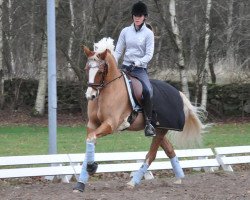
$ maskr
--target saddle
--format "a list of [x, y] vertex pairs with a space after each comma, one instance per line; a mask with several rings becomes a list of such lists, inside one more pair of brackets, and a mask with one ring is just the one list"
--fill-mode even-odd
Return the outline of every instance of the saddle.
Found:
[[143, 88], [141, 83], [137, 78], [130, 75], [126, 71], [122, 71], [123, 75], [125, 81], [128, 94], [130, 102], [132, 107], [132, 111], [130, 115], [127, 120], [128, 123], [131, 124], [133, 123], [138, 115], [139, 112], [142, 112], [142, 94]]
[[126, 72], [122, 71], [124, 77], [128, 92], [130, 100], [133, 110], [138, 111], [142, 111], [142, 93], [143, 89], [142, 84], [138, 78], [132, 76]]

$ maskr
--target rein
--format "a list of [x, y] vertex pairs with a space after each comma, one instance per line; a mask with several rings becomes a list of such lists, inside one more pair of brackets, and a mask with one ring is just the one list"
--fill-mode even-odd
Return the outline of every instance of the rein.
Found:
[[123, 75], [122, 73], [121, 75], [106, 83], [104, 83], [104, 79], [100, 82], [102, 83], [96, 84], [98, 83], [88, 83], [86, 84], [90, 87], [94, 87], [98, 89], [98, 90], [102, 89], [108, 85], [116, 80], [121, 78]]
[[123, 75], [122, 73], [121, 75], [115, 78], [107, 83], [104, 83], [102, 84], [102, 88], [106, 86], [116, 80], [121, 78]]

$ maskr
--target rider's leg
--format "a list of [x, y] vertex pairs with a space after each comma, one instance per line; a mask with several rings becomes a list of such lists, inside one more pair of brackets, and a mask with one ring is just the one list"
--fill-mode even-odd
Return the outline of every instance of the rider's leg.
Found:
[[145, 125], [146, 123], [145, 130], [145, 136], [155, 136], [156, 134], [154, 127], [151, 125], [152, 113], [152, 102], [153, 92], [151, 84], [147, 73], [147, 69], [139, 67], [129, 66], [127, 66], [127, 70], [131, 68], [130, 74], [135, 77], [139, 79], [141, 82], [143, 87], [143, 91], [142, 107], [144, 111]]
[[151, 123], [152, 115], [152, 97], [149, 90], [144, 82], [142, 83], [143, 87], [143, 96], [142, 105], [144, 113], [146, 127], [145, 125], [145, 136], [155, 136], [156, 134], [155, 130]]
[[144, 112], [145, 124], [146, 124], [145, 129], [145, 136], [155, 136], [156, 134], [155, 130], [151, 123], [152, 115], [152, 104], [153, 90], [147, 73], [147, 69], [137, 67], [135, 68], [134, 68], [132, 73], [136, 75], [137, 78], [141, 81], [143, 88], [142, 97], [143, 95], [142, 103], [142, 107]]

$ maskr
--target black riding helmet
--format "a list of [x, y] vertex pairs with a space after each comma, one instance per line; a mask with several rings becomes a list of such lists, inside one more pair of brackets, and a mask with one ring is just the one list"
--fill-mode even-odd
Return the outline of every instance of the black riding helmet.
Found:
[[148, 10], [146, 4], [142, 3], [144, 2], [139, 1], [133, 5], [132, 10], [131, 12], [132, 16], [142, 16], [140, 15], [148, 16]]

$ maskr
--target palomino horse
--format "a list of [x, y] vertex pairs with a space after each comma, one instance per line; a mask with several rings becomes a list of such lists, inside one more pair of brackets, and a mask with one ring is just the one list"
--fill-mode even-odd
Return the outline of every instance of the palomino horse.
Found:
[[[133, 131], [136, 131], [144, 129], [144, 121], [143, 114], [139, 113], [131, 125], [128, 122], [128, 117], [132, 113], [132, 109], [125, 82], [124, 75], [118, 67], [116, 62], [112, 54], [113, 40], [109, 38], [105, 38], [95, 45], [96, 51], [92, 51], [85, 47], [83, 49], [88, 59], [85, 69], [88, 77], [88, 88], [86, 92], [86, 97], [88, 100], [88, 120], [87, 127], [86, 150], [85, 158], [82, 166], [82, 170], [77, 184], [74, 188], [74, 191], [79, 191], [83, 192], [90, 175], [96, 172], [97, 168], [97, 163], [94, 162], [95, 147], [96, 139], [112, 133], [116, 131], [125, 129]], [[138, 185], [148, 168], [155, 158], [158, 148], [162, 147], [166, 154], [170, 159], [175, 175], [177, 179], [176, 183], [181, 183], [181, 179], [185, 176], [180, 165], [172, 145], [165, 136], [168, 131], [168, 129], [160, 127], [156, 127], [157, 136], [153, 137], [149, 152], [147, 154], [144, 162], [140, 169], [134, 174], [132, 180], [127, 184], [131, 187]], [[184, 119], [184, 127], [182, 132], [178, 133], [179, 139], [184, 138], [184, 142], [190, 140], [190, 138], [197, 140], [199, 139], [204, 126], [200, 120], [195, 107], [191, 105], [190, 101], [180, 92], [175, 89], [177, 92], [181, 100]], [[173, 102], [175, 103], [175, 98]]]

